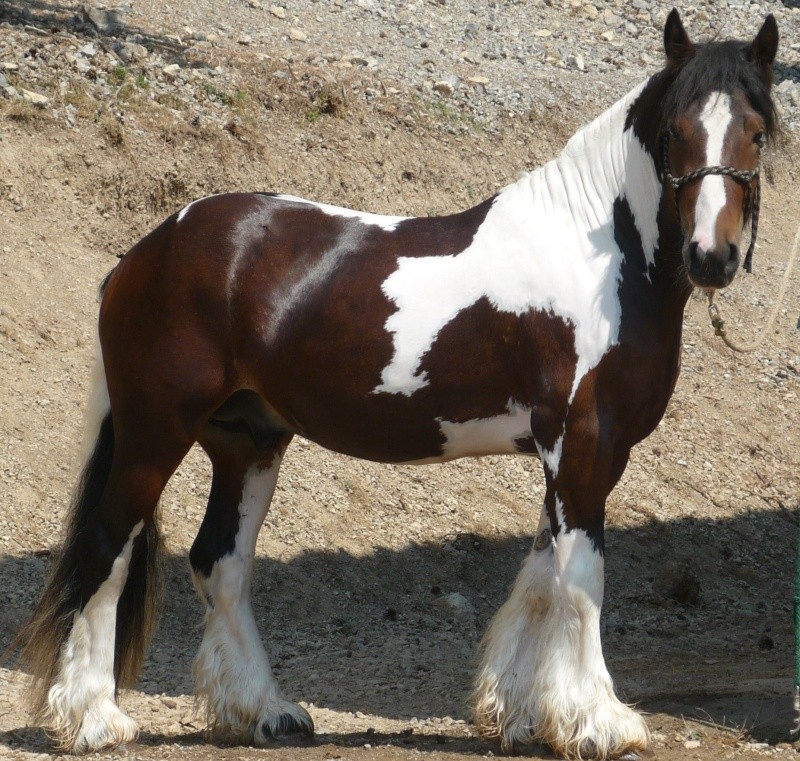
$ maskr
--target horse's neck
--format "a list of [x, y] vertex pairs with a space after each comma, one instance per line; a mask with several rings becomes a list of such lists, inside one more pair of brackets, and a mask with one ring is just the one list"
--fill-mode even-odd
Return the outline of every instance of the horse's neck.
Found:
[[614, 228], [615, 205], [626, 200], [640, 238], [648, 272], [655, 264], [655, 252], [658, 241], [657, 215], [662, 191], [653, 159], [630, 128], [626, 129], [626, 119], [631, 106], [644, 88], [642, 83], [600, 116], [573, 136], [559, 156], [540, 169], [529, 175], [535, 202], [555, 212], [567, 212], [583, 234], [579, 236], [587, 256], [592, 256], [605, 249], [617, 247]]

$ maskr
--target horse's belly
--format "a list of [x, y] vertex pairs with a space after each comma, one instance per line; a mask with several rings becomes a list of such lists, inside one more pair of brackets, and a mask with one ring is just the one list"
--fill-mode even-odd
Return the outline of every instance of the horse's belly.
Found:
[[301, 435], [329, 449], [363, 459], [385, 462], [421, 464], [443, 462], [463, 457], [521, 453], [535, 451], [532, 441], [530, 408], [510, 401], [505, 411], [481, 417], [463, 418], [456, 421], [438, 417], [427, 417], [410, 414], [384, 415], [373, 417], [367, 413], [354, 425], [352, 416], [335, 424], [317, 420], [302, 427]]

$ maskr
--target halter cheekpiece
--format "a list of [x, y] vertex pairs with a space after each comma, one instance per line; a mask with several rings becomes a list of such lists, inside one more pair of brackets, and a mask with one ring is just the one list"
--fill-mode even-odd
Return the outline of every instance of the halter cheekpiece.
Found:
[[662, 142], [663, 146], [663, 173], [665, 178], [674, 189], [676, 205], [678, 209], [678, 195], [681, 188], [694, 181], [710, 175], [718, 175], [727, 176], [745, 187], [747, 194], [747, 203], [750, 207], [751, 219], [751, 240], [744, 260], [743, 267], [748, 273], [752, 272], [752, 258], [757, 235], [760, 206], [760, 174], [759, 167], [753, 170], [739, 170], [729, 166], [707, 166], [699, 168], [679, 177], [673, 176], [670, 170], [669, 155], [669, 142], [670, 134], [668, 129], [664, 134]]

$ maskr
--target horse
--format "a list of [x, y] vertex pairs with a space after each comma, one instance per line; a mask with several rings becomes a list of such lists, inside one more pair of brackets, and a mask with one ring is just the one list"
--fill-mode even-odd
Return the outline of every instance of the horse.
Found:
[[39, 719], [70, 752], [87, 753], [135, 740], [138, 726], [116, 704], [117, 689], [134, 680], [151, 633], [155, 605], [156, 509], [163, 488], [194, 443], [206, 450], [213, 470], [208, 506], [189, 556], [195, 586], [205, 608], [205, 629], [194, 665], [196, 692], [207, 706], [212, 727], [256, 745], [314, 730], [308, 711], [285, 698], [271, 670], [250, 604], [250, 582], [257, 535], [267, 513], [285, 453], [294, 435], [350, 456], [391, 463], [436, 463], [460, 457], [512, 453], [539, 457], [547, 488], [532, 549], [483, 639], [474, 697], [475, 722], [481, 735], [498, 739], [505, 752], [535, 740], [570, 758], [629, 758], [647, 748], [649, 731], [641, 715], [618, 699], [603, 657], [599, 622], [604, 591], [604, 503], [625, 469], [631, 449], [659, 424], [679, 376], [683, 311], [693, 288], [712, 292], [731, 283], [742, 260], [739, 246], [747, 223], [757, 215], [760, 154], [778, 126], [770, 89], [779, 33], [771, 14], [751, 41], [727, 40], [693, 43], [674, 9], [664, 25], [665, 65], [569, 140], [559, 156], [469, 210], [438, 217], [381, 216], [279, 194], [233, 193], [200, 198], [174, 214], [134, 245], [101, 285], [97, 355], [87, 416], [85, 463], [53, 570], [20, 642], [33, 679], [30, 693]]

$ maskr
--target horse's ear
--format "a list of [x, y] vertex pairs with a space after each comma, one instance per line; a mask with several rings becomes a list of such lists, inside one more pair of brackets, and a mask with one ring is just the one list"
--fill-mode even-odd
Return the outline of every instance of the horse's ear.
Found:
[[694, 52], [695, 48], [688, 35], [683, 25], [678, 12], [674, 7], [667, 17], [664, 32], [664, 46], [668, 62], [672, 64], [677, 64], [692, 56]]
[[771, 81], [771, 69], [776, 56], [779, 40], [779, 34], [777, 24], [773, 15], [769, 14], [747, 51], [748, 58], [754, 61], [761, 67], [769, 81]]

